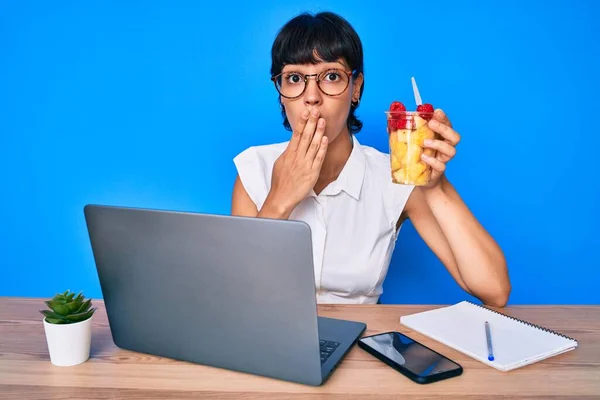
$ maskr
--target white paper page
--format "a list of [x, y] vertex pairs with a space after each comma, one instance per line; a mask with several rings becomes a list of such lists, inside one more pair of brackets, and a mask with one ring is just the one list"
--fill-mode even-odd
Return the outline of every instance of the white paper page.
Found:
[[[550, 333], [488, 310], [465, 301], [455, 305], [434, 310], [402, 317], [400, 322], [406, 326], [483, 362], [503, 370], [510, 369], [562, 352], [577, 345], [575, 341]], [[486, 319], [490, 324], [494, 354], [495, 358], [493, 362], [488, 361], [488, 355], [485, 331], [485, 323]]]

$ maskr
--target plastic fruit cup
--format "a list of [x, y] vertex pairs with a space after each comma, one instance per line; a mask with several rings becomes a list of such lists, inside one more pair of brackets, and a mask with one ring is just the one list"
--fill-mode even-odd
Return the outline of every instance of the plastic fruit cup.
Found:
[[421, 156], [423, 153], [430, 156], [435, 156], [435, 150], [430, 148], [424, 148], [424, 139], [435, 139], [438, 135], [428, 127], [427, 123], [433, 116], [433, 112], [399, 111], [386, 111], [387, 119], [387, 128], [389, 139], [392, 181], [397, 184], [421, 186], [427, 185], [430, 181], [431, 175], [431, 167], [422, 160]]

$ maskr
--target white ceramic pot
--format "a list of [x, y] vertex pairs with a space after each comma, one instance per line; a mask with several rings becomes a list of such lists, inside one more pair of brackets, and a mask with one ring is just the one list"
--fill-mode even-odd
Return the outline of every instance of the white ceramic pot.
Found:
[[70, 324], [53, 324], [49, 323], [44, 319], [43, 321], [51, 363], [57, 366], [72, 366], [83, 363], [89, 358], [91, 341], [92, 316], [86, 320], [81, 322]]

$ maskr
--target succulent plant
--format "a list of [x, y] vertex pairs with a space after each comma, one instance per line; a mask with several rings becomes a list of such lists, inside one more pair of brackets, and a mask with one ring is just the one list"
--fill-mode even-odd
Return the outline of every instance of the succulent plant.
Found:
[[83, 321], [91, 317], [96, 309], [97, 308], [91, 308], [91, 299], [85, 299], [81, 292], [75, 296], [75, 293], [68, 290], [63, 293], [57, 294], [50, 300], [44, 302], [51, 310], [39, 310], [45, 316], [45, 320], [49, 323], [56, 324], [70, 324]]

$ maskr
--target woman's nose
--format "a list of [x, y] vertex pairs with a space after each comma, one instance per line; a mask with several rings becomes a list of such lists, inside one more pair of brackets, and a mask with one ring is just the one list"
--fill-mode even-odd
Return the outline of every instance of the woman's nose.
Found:
[[306, 90], [304, 96], [304, 101], [306, 105], [314, 106], [321, 104], [322, 100], [322, 94], [315, 79], [309, 78], [306, 84], [307, 85]]

